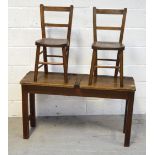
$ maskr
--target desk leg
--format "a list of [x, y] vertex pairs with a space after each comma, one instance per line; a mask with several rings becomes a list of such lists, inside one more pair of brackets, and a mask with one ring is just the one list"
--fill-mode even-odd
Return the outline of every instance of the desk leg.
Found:
[[24, 139], [28, 139], [29, 137], [29, 123], [28, 108], [28, 93], [24, 88], [24, 86], [22, 86], [22, 109], [23, 123], [23, 137]]
[[127, 147], [130, 145], [130, 140], [131, 132], [132, 118], [133, 110], [134, 96], [134, 92], [132, 93], [130, 93], [128, 97], [127, 112], [126, 120], [125, 127], [125, 135], [124, 146]]
[[123, 133], [125, 133], [125, 132], [126, 128], [125, 130], [126, 125], [127, 113], [128, 100], [129, 99], [126, 99], [125, 110], [124, 122]]
[[30, 93], [29, 95], [30, 103], [30, 123], [31, 127], [35, 127], [36, 126], [36, 122], [35, 109], [35, 94]]

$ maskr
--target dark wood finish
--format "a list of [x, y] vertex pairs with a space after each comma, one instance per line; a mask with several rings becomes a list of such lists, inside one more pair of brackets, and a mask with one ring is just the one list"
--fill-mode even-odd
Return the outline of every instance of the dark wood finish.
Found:
[[[71, 32], [72, 25], [73, 13], [73, 5], [71, 5], [70, 8], [69, 20], [68, 25], [67, 40], [68, 40], [70, 46], [70, 40]], [[67, 47], [68, 49], [69, 47], [69, 46]], [[68, 50], [69, 52], [69, 49]]]
[[41, 28], [42, 34], [42, 38], [46, 38], [45, 24], [44, 11], [44, 5], [42, 3], [40, 6], [40, 14]]
[[123, 132], [125, 132], [125, 135], [124, 146], [129, 146], [130, 142], [131, 126], [132, 120], [132, 116], [134, 97], [134, 93], [136, 89], [135, 86], [134, 79], [131, 77], [124, 77], [124, 86], [120, 88], [120, 80], [118, 77], [117, 80], [111, 76], [100, 76], [96, 77], [98, 78], [96, 82], [91, 85], [88, 85], [88, 83], [89, 75], [83, 74], [68, 74], [68, 83], [65, 83], [63, 79], [64, 78], [64, 74], [60, 73], [49, 73], [45, 75], [44, 72], [38, 72], [38, 81], [34, 82], [33, 78], [34, 76], [34, 72], [30, 72], [21, 80], [22, 92], [22, 98], [23, 120], [23, 138], [28, 140], [29, 136], [29, 124], [28, 103], [28, 96], [29, 92], [31, 94], [30, 101], [30, 118], [31, 126], [35, 126], [35, 107], [34, 94], [49, 94], [58, 95], [73, 96], [94, 97], [104, 98], [117, 99], [125, 99], [127, 104], [126, 105], [124, 124]]
[[[98, 64], [97, 59], [97, 52], [95, 52], [95, 66], [98, 66], [96, 65]], [[94, 70], [94, 77], [97, 78], [97, 68], [98, 67], [95, 67]]]
[[128, 103], [128, 99], [126, 99], [125, 108], [125, 112], [124, 121], [123, 132], [124, 134], [126, 130], [125, 127], [126, 129], [127, 116], [127, 109]]
[[93, 32], [94, 42], [98, 41], [97, 40], [97, 36], [96, 25], [96, 9], [97, 8], [93, 7]]
[[[67, 84], [68, 78], [67, 80], [68, 62], [69, 53], [70, 41], [71, 32], [72, 22], [73, 12], [73, 8], [72, 4], [70, 7], [64, 7], [48, 6], [44, 6], [42, 3], [40, 6], [40, 15], [41, 25], [42, 35], [42, 39], [36, 41], [35, 43], [38, 49], [36, 53], [37, 53], [36, 55], [35, 70], [34, 81], [37, 81], [37, 75], [38, 69], [44, 66], [44, 70], [47, 75], [48, 72], [48, 65], [63, 65], [64, 69], [64, 80]], [[64, 24], [50, 23], [45, 22], [45, 16], [44, 12], [46, 11], [56, 11], [69, 12], [69, 18], [68, 23]], [[66, 39], [51, 38], [47, 38], [46, 35], [46, 27], [65, 27], [68, 29]], [[64, 51], [63, 52], [62, 56], [54, 55], [48, 55], [47, 52], [47, 47], [55, 47], [60, 48]], [[63, 59], [63, 63], [52, 62], [48, 62], [48, 57], [62, 57]], [[43, 61], [45, 62], [39, 62], [39, 57], [43, 52]], [[40, 51], [40, 47], [43, 47], [43, 51], [41, 53]], [[42, 65], [41, 65], [38, 67], [39, 64], [44, 64]], [[39, 54], [38, 56], [38, 52], [39, 50]]]
[[[47, 62], [47, 48], [45, 47], [43, 47], [43, 58], [44, 62]], [[48, 72], [48, 65], [46, 64], [44, 64], [44, 70], [47, 75]]]
[[[116, 66], [119, 66], [120, 62], [120, 50], [118, 50], [116, 63]], [[119, 69], [115, 69], [114, 77], [117, 78]]]
[[131, 129], [132, 121], [133, 108], [134, 98], [134, 92], [133, 92], [129, 94], [128, 97], [127, 112], [126, 120], [125, 129], [125, 135], [124, 146], [128, 147], [130, 144]]
[[[91, 66], [89, 78], [89, 85], [93, 84], [92, 83], [93, 78], [94, 74], [95, 66], [95, 60], [97, 53], [96, 49], [95, 51], [94, 49], [92, 56]], [[96, 71], [96, 73], [97, 73], [97, 72]], [[97, 77], [97, 74], [96, 75]]]
[[29, 95], [30, 103], [30, 123], [31, 127], [35, 127], [36, 125], [36, 121], [35, 108], [35, 94], [30, 93]]
[[68, 82], [67, 73], [67, 52], [66, 54], [67, 50], [66, 52], [65, 48], [62, 49], [63, 58], [63, 62], [64, 66], [63, 64], [64, 68], [64, 80], [66, 84]]
[[122, 43], [123, 39], [124, 32], [125, 24], [126, 20], [127, 8], [124, 8], [123, 13], [122, 23], [120, 36], [119, 43]]
[[[93, 11], [93, 30], [94, 42], [92, 45], [93, 52], [95, 52], [96, 54], [93, 54], [93, 55], [95, 58], [92, 57], [92, 61], [91, 65], [92, 65], [96, 65], [93, 67], [91, 66], [90, 73], [89, 81], [89, 85], [92, 85], [93, 79], [94, 76], [95, 78], [94, 82], [95, 80], [96, 82], [97, 72], [97, 68], [114, 68], [115, 70], [114, 77], [117, 78], [119, 70], [120, 72], [120, 86], [123, 87], [123, 51], [125, 48], [126, 47], [122, 44], [124, 31], [126, 18], [127, 9], [125, 8], [121, 10], [115, 9], [96, 9], [94, 6]], [[122, 15], [122, 23], [120, 27], [115, 27], [117, 26], [111, 27], [113, 26], [97, 26], [96, 18], [97, 14], [103, 14]], [[109, 61], [116, 61], [113, 59], [98, 59], [97, 56], [97, 52], [99, 50], [116, 50], [118, 51], [116, 63], [116, 67], [112, 66], [97, 66], [97, 62], [98, 60]], [[97, 30], [119, 30], [120, 32], [119, 42], [109, 42], [97, 41]]]
[[[40, 46], [37, 46], [36, 53], [35, 67], [34, 76], [34, 81], [37, 81], [38, 71], [38, 66], [39, 60], [40, 50]], [[39, 67], [40, 67], [40, 66], [39, 65]]]
[[29, 137], [29, 120], [28, 105], [28, 92], [24, 89], [26, 88], [22, 87], [22, 112], [23, 126], [23, 137], [24, 139], [28, 139]]
[[[121, 51], [120, 56], [120, 86], [123, 87], [123, 51]], [[117, 67], [118, 67], [118, 66], [117, 65]]]

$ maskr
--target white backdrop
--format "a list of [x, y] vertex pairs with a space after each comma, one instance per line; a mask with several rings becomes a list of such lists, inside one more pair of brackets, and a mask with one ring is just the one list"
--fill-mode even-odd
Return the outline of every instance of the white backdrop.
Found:
[[[40, 23], [39, 4], [42, 3], [46, 5], [63, 6], [68, 6], [73, 4], [74, 6], [73, 24], [71, 38], [71, 45], [69, 61], [69, 72], [80, 73], [89, 73], [92, 52], [91, 45], [93, 40], [92, 29], [92, 7], [95, 6], [99, 8], [122, 8], [127, 7], [128, 9], [125, 34], [124, 35], [124, 42], [126, 46], [124, 57], [124, 71], [126, 76], [133, 76], [135, 80], [137, 89], [135, 97], [134, 113], [139, 114], [144, 114], [145, 110], [146, 94], [145, 96], [146, 80], [145, 76], [146, 72], [146, 64], [145, 59], [146, 55], [145, 50], [145, 0], [72, 0], [21, 0], [9, 0], [9, 65], [8, 69], [9, 77], [9, 116], [14, 117], [21, 116], [21, 90], [19, 82], [24, 75], [30, 70], [34, 70], [35, 50], [34, 42], [41, 37]], [[120, 114], [124, 113], [124, 100], [109, 100], [93, 98], [71, 97], [57, 96], [37, 95], [37, 114], [42, 116], [46, 115], [89, 115], [112, 114]], [[61, 14], [47, 14], [47, 21], [50, 16], [53, 21], [65, 22], [65, 17]], [[101, 24], [112, 24], [114, 22], [119, 23], [119, 20], [112, 20], [112, 22], [106, 18], [101, 18], [104, 20], [97, 20]], [[65, 36], [65, 30], [56, 30], [52, 33], [56, 36]], [[118, 34], [114, 35], [105, 33], [104, 39], [115, 40]], [[111, 53], [104, 52], [103, 56], [110, 57], [115, 56], [115, 52], [109, 52]], [[61, 66], [51, 68], [52, 71], [63, 71]], [[112, 74], [114, 70], [108, 71], [107, 70], [103, 73]], [[48, 31], [48, 35], [51, 36], [51, 31]], [[105, 19], [107, 23], [103, 23]], [[102, 74], [103, 70], [99, 73]]]

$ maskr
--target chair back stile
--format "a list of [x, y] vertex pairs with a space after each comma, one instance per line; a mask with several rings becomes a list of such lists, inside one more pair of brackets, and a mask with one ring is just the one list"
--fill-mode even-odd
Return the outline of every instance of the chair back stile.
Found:
[[119, 43], [122, 43], [123, 39], [124, 31], [126, 18], [127, 10], [127, 8], [125, 8], [123, 14], [122, 23], [120, 36]]
[[97, 36], [96, 25], [96, 9], [97, 8], [93, 7], [93, 28], [94, 42], [98, 41], [97, 40]]
[[[96, 7], [93, 7], [93, 30], [94, 42], [98, 41], [97, 40], [97, 30], [113, 30], [120, 31], [119, 42], [120, 43], [122, 43], [123, 39], [123, 37], [125, 25], [127, 10], [127, 8], [121, 9], [96, 9]], [[121, 26], [120, 27], [108, 26], [97, 26], [97, 23], [96, 18], [97, 14], [102, 14], [117, 15], [123, 15], [122, 20]]]
[[[41, 24], [42, 38], [46, 38], [46, 29], [44, 28], [49, 27], [64, 27], [68, 28], [67, 33], [67, 39], [70, 45], [70, 42], [71, 31], [72, 23], [73, 12], [73, 8], [72, 4], [70, 7], [65, 7], [49, 6], [44, 6], [42, 3], [40, 6], [40, 18]], [[69, 19], [67, 24], [63, 24], [51, 23], [46, 23], [45, 20], [45, 11], [49, 11], [62, 12], [69, 12]]]

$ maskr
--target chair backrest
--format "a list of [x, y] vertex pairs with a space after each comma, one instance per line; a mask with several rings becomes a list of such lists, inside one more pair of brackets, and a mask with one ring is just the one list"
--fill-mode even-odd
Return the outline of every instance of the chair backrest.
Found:
[[[40, 4], [40, 12], [41, 22], [42, 38], [46, 38], [46, 32], [45, 27], [64, 27], [68, 28], [67, 34], [67, 38], [70, 44], [71, 29], [72, 25], [73, 9], [73, 5], [69, 6], [71, 7], [66, 7], [50, 6], [45, 6], [42, 4]], [[69, 19], [67, 24], [62, 24], [50, 23], [46, 23], [45, 21], [45, 17], [44, 13], [45, 11], [49, 11], [64, 12], [69, 12]]]
[[[93, 28], [94, 42], [98, 41], [97, 40], [97, 30], [119, 30], [120, 32], [119, 42], [122, 43], [123, 39], [123, 37], [125, 25], [126, 18], [127, 8], [121, 9], [123, 10], [117, 9], [96, 9], [96, 7], [93, 7]], [[124, 16], [122, 18], [122, 22], [120, 27], [104, 26], [97, 26], [96, 15], [99, 14], [103, 14], [116, 15], [120, 15]]]

